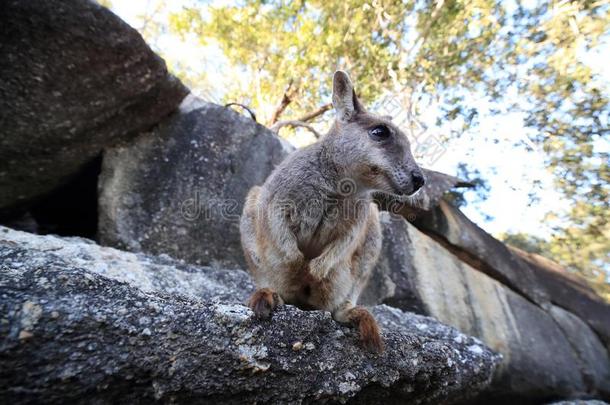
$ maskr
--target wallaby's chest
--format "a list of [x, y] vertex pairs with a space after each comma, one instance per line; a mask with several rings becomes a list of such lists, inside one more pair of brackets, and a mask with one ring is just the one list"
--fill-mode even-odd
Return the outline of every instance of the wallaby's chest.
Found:
[[298, 230], [295, 233], [299, 249], [303, 254], [306, 260], [311, 260], [321, 255], [326, 248], [335, 243], [340, 243], [346, 239], [354, 239], [349, 236], [358, 234], [366, 220], [367, 210], [356, 210], [348, 211], [339, 207], [333, 212], [321, 211], [316, 215], [310, 215], [300, 218], [300, 223], [294, 228]]
[[335, 238], [337, 230], [329, 226], [329, 224], [321, 224], [320, 226], [311, 232], [304, 232], [297, 238], [297, 242], [299, 249], [303, 254], [306, 260], [311, 260], [319, 256], [324, 251], [325, 247], [331, 244]]

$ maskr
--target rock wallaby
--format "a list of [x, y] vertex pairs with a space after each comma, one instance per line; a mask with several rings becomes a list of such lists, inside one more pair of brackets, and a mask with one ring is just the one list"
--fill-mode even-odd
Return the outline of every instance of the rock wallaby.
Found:
[[240, 223], [242, 245], [249, 268], [258, 289], [250, 299], [249, 305], [259, 318], [267, 318], [277, 306], [283, 303], [293, 304], [304, 309], [328, 310], [337, 322], [354, 324], [358, 329], [364, 346], [377, 353], [383, 351], [383, 343], [376, 320], [365, 308], [356, 305], [380, 253], [382, 238], [377, 208], [372, 201], [372, 192], [377, 191], [401, 195], [411, 195], [424, 185], [424, 178], [412, 155], [407, 137], [388, 118], [375, 115], [366, 111], [358, 100], [349, 77], [344, 71], [334, 73], [332, 102], [337, 115], [331, 129], [320, 141], [293, 153], [275, 169], [263, 185], [254, 187], [249, 191]]

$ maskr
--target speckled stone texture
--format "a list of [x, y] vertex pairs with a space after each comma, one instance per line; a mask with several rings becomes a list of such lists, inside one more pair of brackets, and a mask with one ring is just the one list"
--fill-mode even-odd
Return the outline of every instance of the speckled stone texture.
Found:
[[168, 73], [164, 62], [152, 52], [138, 33], [111, 12], [91, 0], [5, 0], [0, 3], [0, 147], [0, 217], [8, 217], [68, 180], [105, 147], [130, 138], [154, 125], [174, 110], [188, 92], [182, 84]]
[[257, 321], [242, 303], [253, 289], [247, 274], [241, 271], [214, 270], [185, 264], [170, 258], [138, 255], [96, 245], [84, 239], [41, 236], [0, 228], [0, 403], [151, 403], [298, 403], [329, 402], [376, 403], [380, 401], [442, 404], [460, 402], [475, 395], [487, 385], [500, 358], [480, 342], [434, 320], [385, 306], [374, 307], [374, 313], [382, 327], [387, 350], [380, 356], [363, 351], [359, 346], [356, 331], [333, 321], [328, 313], [317, 311], [303, 312], [291, 306], [282, 307], [270, 321]]
[[232, 268], [245, 268], [239, 233], [239, 219], [247, 192], [252, 186], [262, 184], [271, 172], [293, 149], [266, 128], [228, 108], [204, 102], [190, 96], [182, 104], [179, 111], [153, 131], [129, 144], [111, 149], [105, 153], [100, 181], [99, 216], [99, 240], [103, 244], [133, 251], [142, 251], [156, 254], [165, 253], [192, 263]]

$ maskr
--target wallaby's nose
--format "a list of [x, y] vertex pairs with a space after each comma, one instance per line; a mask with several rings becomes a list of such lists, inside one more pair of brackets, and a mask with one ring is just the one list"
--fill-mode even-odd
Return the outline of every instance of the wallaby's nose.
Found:
[[414, 192], [420, 189], [425, 183], [425, 179], [423, 175], [420, 171], [414, 171], [412, 174], [412, 182], [414, 190], [413, 192]]

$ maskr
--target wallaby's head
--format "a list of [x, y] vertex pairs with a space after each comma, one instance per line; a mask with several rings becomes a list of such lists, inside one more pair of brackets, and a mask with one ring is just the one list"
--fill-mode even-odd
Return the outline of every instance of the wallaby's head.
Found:
[[425, 181], [423, 174], [414, 159], [410, 149], [410, 144], [405, 134], [386, 117], [379, 116], [366, 111], [358, 100], [352, 84], [347, 74], [342, 71], [336, 71], [333, 78], [333, 91], [332, 102], [337, 114], [336, 120], [324, 141], [331, 143], [336, 165], [341, 169], [343, 175], [352, 179], [360, 189], [379, 191], [401, 195], [411, 195], [421, 188]]

